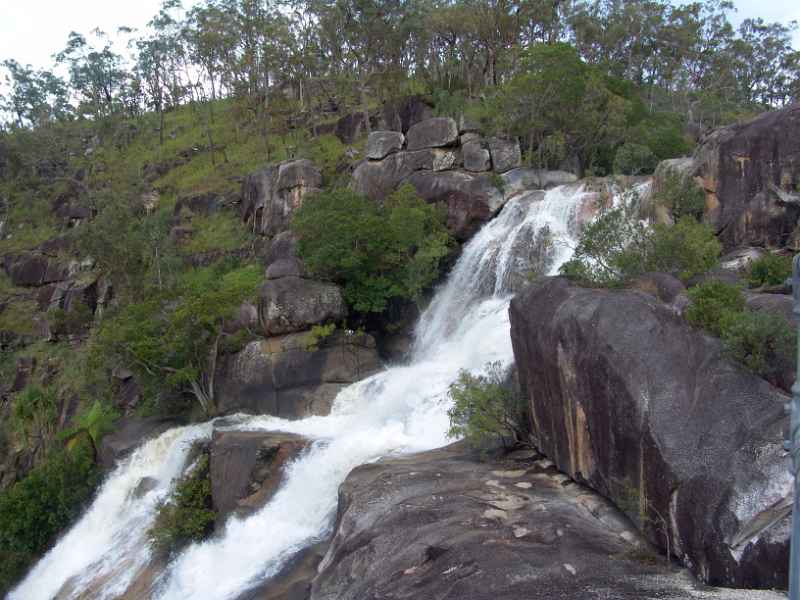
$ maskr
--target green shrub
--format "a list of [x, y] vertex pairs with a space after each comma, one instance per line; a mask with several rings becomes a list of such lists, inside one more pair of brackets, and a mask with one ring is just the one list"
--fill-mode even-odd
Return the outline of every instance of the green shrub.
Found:
[[631, 208], [620, 207], [606, 210], [595, 220], [585, 227], [572, 259], [562, 266], [561, 274], [595, 285], [608, 286], [619, 285], [646, 272], [659, 271], [673, 274], [685, 280], [711, 269], [718, 263], [721, 246], [710, 228], [685, 216], [673, 227], [663, 225], [647, 226], [639, 220]]
[[48, 311], [47, 316], [50, 329], [54, 334], [61, 335], [77, 335], [85, 331], [92, 322], [94, 317], [93, 311], [83, 299], [77, 299], [73, 306], [68, 311], [61, 308], [53, 308]]
[[294, 215], [292, 227], [299, 237], [298, 252], [312, 275], [337, 282], [343, 286], [345, 298], [353, 310], [364, 313], [384, 311], [392, 298], [415, 299], [438, 278], [440, 262], [449, 253], [452, 242], [439, 209], [422, 201], [410, 185], [404, 185], [380, 204], [346, 189], [337, 189], [309, 198]]
[[755, 288], [767, 285], [780, 285], [792, 276], [792, 265], [793, 257], [773, 254], [767, 254], [750, 263], [748, 281], [750, 288]]
[[727, 317], [731, 314], [740, 313], [745, 310], [745, 298], [740, 287], [719, 281], [714, 280], [703, 283], [692, 288], [687, 292], [692, 302], [685, 312], [685, 318], [692, 324], [718, 336], [722, 335]]
[[82, 440], [69, 450], [60, 449], [49, 456], [44, 463], [34, 469], [23, 479], [0, 494], [0, 594], [2, 594], [21, 577], [33, 561], [48, 549], [60, 533], [79, 516], [100, 480], [100, 473], [94, 461], [94, 450], [90, 443]]
[[649, 147], [637, 143], [629, 142], [622, 145], [616, 152], [613, 165], [614, 172], [618, 174], [627, 175], [641, 175], [653, 172], [657, 164], [657, 159]]
[[775, 378], [791, 370], [795, 359], [795, 353], [797, 345], [795, 329], [789, 325], [783, 317], [777, 314], [759, 311], [724, 312], [721, 326], [722, 338], [727, 350], [732, 357], [753, 372], [775, 383]]
[[499, 441], [505, 445], [509, 439], [519, 442], [525, 441], [525, 417], [523, 400], [505, 384], [505, 374], [499, 362], [486, 365], [486, 375], [474, 375], [462, 370], [457, 379], [449, 388], [449, 395], [454, 404], [448, 412], [450, 423], [448, 436], [454, 438], [464, 438], [473, 448], [484, 449]]
[[189, 254], [198, 254], [215, 251], [234, 251], [244, 246], [253, 238], [235, 215], [227, 212], [221, 212], [210, 216], [195, 216], [191, 218], [192, 234], [189, 240], [182, 246], [182, 250]]
[[177, 482], [174, 490], [169, 499], [159, 506], [157, 516], [148, 533], [151, 546], [158, 554], [168, 557], [173, 555], [190, 543], [203, 540], [212, 532], [216, 514], [212, 507], [211, 487], [208, 450], [202, 453], [191, 471]]
[[705, 209], [705, 192], [694, 180], [693, 178], [683, 174], [674, 169], [666, 169], [660, 181], [658, 190], [654, 196], [655, 202], [665, 207], [676, 222], [687, 215], [699, 221], [702, 217]]
[[684, 216], [673, 227], [657, 223], [652, 229], [652, 234], [649, 240], [648, 256], [644, 262], [644, 270], [649, 271], [661, 271], [673, 274], [685, 281], [708, 271], [717, 265], [722, 247], [710, 227], [696, 221], [690, 217]]
[[25, 439], [26, 445], [37, 444], [47, 444], [54, 433], [58, 417], [58, 404], [56, 391], [52, 388], [43, 388], [36, 385], [29, 385], [14, 397], [12, 417], [15, 428]]
[[314, 325], [306, 335], [305, 346], [306, 351], [315, 351], [319, 349], [319, 343], [332, 335], [336, 329], [336, 323], [329, 323], [324, 325]]

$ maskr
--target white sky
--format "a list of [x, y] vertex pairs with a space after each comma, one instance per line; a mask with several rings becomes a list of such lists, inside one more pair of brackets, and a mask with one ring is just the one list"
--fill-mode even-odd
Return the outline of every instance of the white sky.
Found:
[[[65, 45], [69, 32], [74, 30], [86, 34], [96, 27], [113, 34], [119, 26], [143, 28], [160, 6], [161, 0], [0, 0], [0, 61], [11, 57], [23, 64], [30, 64], [38, 68], [52, 68], [52, 55], [61, 50]], [[800, 0], [733, 0], [739, 11], [734, 17], [734, 22], [749, 17], [761, 17], [769, 21], [787, 22], [794, 19], [800, 21]], [[795, 48], [800, 49], [800, 32], [795, 37]], [[193, 0], [184, 0], [186, 5], [190, 5]]]

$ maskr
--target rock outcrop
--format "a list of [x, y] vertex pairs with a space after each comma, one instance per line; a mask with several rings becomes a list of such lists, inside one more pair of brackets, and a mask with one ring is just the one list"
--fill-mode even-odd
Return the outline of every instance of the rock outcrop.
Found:
[[469, 458], [459, 446], [402, 458], [386, 459], [354, 469], [340, 488], [338, 519], [331, 545], [312, 584], [310, 600], [359, 600], [383, 598], [467, 598], [471, 600], [541, 600], [605, 598], [640, 600], [678, 600], [690, 597], [724, 600], [777, 600], [782, 594], [770, 592], [758, 593], [711, 589], [697, 583], [687, 572], [675, 570], [649, 548], [625, 518], [608, 502], [553, 469], [550, 461], [534, 460], [529, 452], [498, 462], [478, 462]]
[[322, 174], [308, 159], [299, 159], [268, 166], [248, 176], [243, 183], [241, 210], [241, 216], [245, 222], [251, 222], [255, 231], [264, 235], [275, 235], [287, 229], [293, 212], [300, 206], [308, 195], [319, 191], [322, 185]]
[[214, 430], [210, 447], [209, 465], [213, 505], [217, 513], [217, 521], [221, 525], [232, 512], [244, 517], [264, 506], [277, 490], [282, 481], [282, 468], [308, 446], [308, 442], [300, 436], [285, 433], [261, 431], [224, 431]]
[[[460, 128], [453, 118], [435, 117], [417, 123], [408, 130], [403, 148], [403, 136], [397, 132], [373, 131], [368, 142], [367, 160], [360, 163], [353, 173], [352, 186], [354, 190], [379, 202], [404, 183], [410, 183], [426, 201], [441, 204], [447, 208], [448, 228], [461, 241], [468, 239], [481, 224], [492, 218], [513, 194], [531, 188], [522, 186], [522, 182], [540, 184], [542, 171], [527, 179], [514, 171], [535, 171], [528, 169], [520, 169], [520, 149], [517, 140], [483, 139], [466, 120]], [[503, 189], [507, 177], [510, 184], [508, 193]], [[568, 176], [564, 182], [576, 181], [574, 176]], [[499, 173], [504, 173], [501, 180], [496, 179]], [[494, 167], [494, 177], [488, 173]]]
[[800, 242], [800, 232], [797, 227], [800, 216], [800, 104], [795, 104], [786, 108], [765, 113], [747, 123], [734, 125], [717, 130], [704, 139], [696, 152], [691, 165], [675, 164], [697, 177], [706, 191], [705, 220], [714, 227], [727, 249], [745, 245], [782, 247], [787, 246], [797, 247]]
[[512, 339], [521, 385], [527, 394], [535, 443], [562, 471], [586, 483], [619, 506], [651, 541], [675, 555], [706, 583], [739, 587], [779, 588], [786, 586], [791, 482], [788, 459], [782, 448], [785, 394], [726, 359], [720, 342], [688, 326], [673, 310], [654, 297], [634, 291], [615, 291], [578, 288], [561, 278], [548, 278], [532, 284], [512, 301], [510, 310]]
[[[347, 314], [347, 308], [340, 288], [334, 284], [305, 279], [295, 276], [286, 276], [276, 279], [270, 279], [260, 288], [258, 310], [260, 324], [265, 335], [273, 336], [305, 330], [316, 324], [343, 319]], [[275, 263], [269, 267], [275, 267]]]
[[379, 370], [381, 365], [374, 339], [368, 335], [338, 331], [313, 345], [307, 332], [297, 333], [250, 342], [242, 351], [222, 359], [217, 371], [218, 406], [221, 413], [244, 412], [273, 415], [287, 418], [298, 418], [314, 415], [325, 415], [329, 413], [333, 400], [342, 388]]

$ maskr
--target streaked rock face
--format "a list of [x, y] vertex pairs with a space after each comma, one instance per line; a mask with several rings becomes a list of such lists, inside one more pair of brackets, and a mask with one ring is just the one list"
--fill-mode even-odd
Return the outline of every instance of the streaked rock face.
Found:
[[669, 305], [639, 291], [614, 291], [574, 287], [565, 279], [549, 278], [531, 284], [513, 300], [510, 308], [512, 341], [522, 388], [527, 391], [535, 443], [561, 470], [582, 481], [619, 506], [654, 544], [667, 548], [706, 583], [739, 587], [778, 588], [787, 586], [790, 480], [788, 459], [782, 448], [785, 394], [726, 359], [720, 342], [688, 326]]

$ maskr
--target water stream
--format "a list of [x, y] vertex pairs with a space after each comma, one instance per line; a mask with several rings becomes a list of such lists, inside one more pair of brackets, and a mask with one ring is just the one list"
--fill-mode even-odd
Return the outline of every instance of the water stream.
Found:
[[[314, 441], [310, 448], [287, 468], [281, 488], [266, 506], [247, 518], [230, 517], [222, 533], [208, 541], [190, 546], [158, 575], [154, 597], [166, 600], [231, 600], [277, 571], [297, 551], [329, 535], [336, 511], [338, 487], [354, 467], [389, 454], [427, 450], [447, 444], [448, 388], [462, 369], [478, 373], [490, 362], [513, 363], [508, 313], [512, 281], [533, 268], [552, 273], [570, 256], [575, 243], [578, 213], [591, 194], [578, 186], [564, 186], [545, 192], [526, 192], [509, 201], [500, 214], [474, 236], [418, 323], [412, 357], [407, 365], [391, 367], [341, 391], [330, 415], [291, 421], [265, 416], [241, 416], [218, 423], [218, 427], [246, 430], [277, 430], [300, 434]], [[145, 535], [155, 516], [155, 506], [169, 494], [173, 481], [184, 469], [191, 442], [210, 439], [214, 423], [172, 429], [145, 444], [112, 471], [85, 515], [30, 572], [10, 596], [13, 600], [48, 600], [55, 597], [105, 599], [120, 597], [152, 559]], [[538, 266], [518, 250], [530, 247], [545, 231], [547, 239], [546, 252], [537, 255]], [[143, 478], [149, 478], [151, 490], [137, 493]]]

